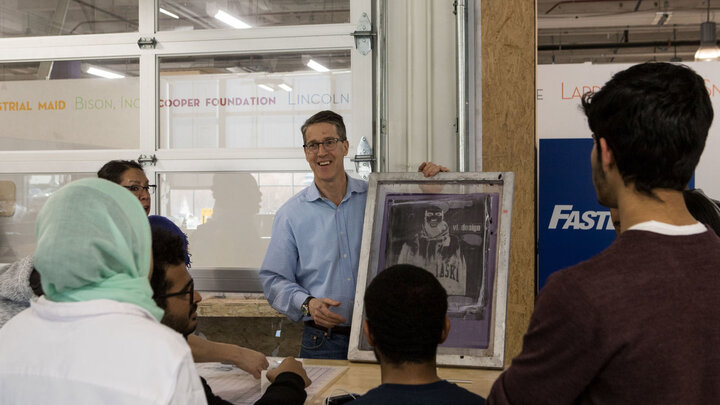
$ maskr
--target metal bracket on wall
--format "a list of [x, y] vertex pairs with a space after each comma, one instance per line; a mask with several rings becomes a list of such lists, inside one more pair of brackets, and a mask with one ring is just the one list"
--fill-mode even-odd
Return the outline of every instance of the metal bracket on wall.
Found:
[[157, 40], [153, 37], [142, 37], [138, 39], [137, 43], [140, 49], [152, 49], [156, 48], [157, 42]]
[[350, 160], [355, 163], [356, 171], [363, 180], [368, 180], [370, 174], [373, 170], [373, 165], [376, 160], [372, 149], [364, 135], [361, 139], [357, 148], [357, 154]]
[[141, 154], [138, 158], [137, 160], [140, 165], [145, 166], [155, 166], [157, 161], [156, 155], [153, 154], [148, 156], [148, 155]]
[[363, 12], [359, 20], [355, 31], [351, 34], [355, 40], [356, 49], [363, 55], [366, 55], [372, 51], [372, 39], [376, 34], [372, 30], [372, 25], [367, 14]]

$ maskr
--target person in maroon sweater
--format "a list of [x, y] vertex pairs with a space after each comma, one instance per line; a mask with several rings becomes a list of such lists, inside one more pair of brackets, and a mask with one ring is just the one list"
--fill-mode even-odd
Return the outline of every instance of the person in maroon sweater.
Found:
[[488, 398], [488, 404], [720, 404], [720, 237], [693, 218], [686, 208], [682, 192], [690, 180], [704, 147], [713, 116], [711, 102], [703, 79], [688, 67], [664, 63], [644, 63], [617, 73], [599, 92], [583, 96], [582, 105], [595, 141], [590, 157], [596, 193], [600, 204], [618, 209], [621, 233], [612, 245], [595, 257], [552, 275], [538, 296], [521, 352], [495, 383]]

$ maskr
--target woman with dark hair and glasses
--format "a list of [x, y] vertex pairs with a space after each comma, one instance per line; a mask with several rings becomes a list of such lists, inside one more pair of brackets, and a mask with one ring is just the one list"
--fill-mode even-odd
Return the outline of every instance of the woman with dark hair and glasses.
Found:
[[113, 160], [106, 163], [97, 173], [97, 177], [111, 181], [127, 189], [138, 198], [148, 216], [150, 212], [151, 202], [151, 194], [154, 194], [155, 185], [150, 185], [142, 167], [138, 162], [127, 160]]

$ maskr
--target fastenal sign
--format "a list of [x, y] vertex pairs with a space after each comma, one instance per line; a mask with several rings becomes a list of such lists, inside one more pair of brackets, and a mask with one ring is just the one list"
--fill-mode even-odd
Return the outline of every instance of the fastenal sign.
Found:
[[592, 229], [601, 230], [614, 230], [609, 211], [585, 211], [573, 210], [573, 205], [555, 205], [549, 223], [548, 229], [558, 229], [558, 224], [562, 221], [561, 229], [588, 230]]
[[597, 202], [591, 178], [590, 153], [592, 146], [592, 139], [540, 139], [539, 147], [538, 244], [538, 289], [542, 288], [548, 277], [553, 272], [585, 260], [605, 249], [616, 237], [609, 210]]

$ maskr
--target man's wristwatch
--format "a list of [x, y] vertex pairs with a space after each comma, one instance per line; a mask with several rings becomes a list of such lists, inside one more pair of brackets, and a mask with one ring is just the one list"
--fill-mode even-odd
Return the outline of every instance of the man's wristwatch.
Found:
[[316, 298], [312, 296], [308, 296], [301, 306], [301, 310], [304, 316], [310, 316], [310, 314], [309, 303], [311, 299]]

